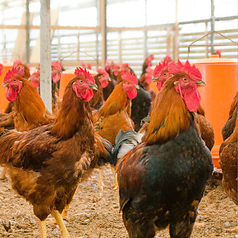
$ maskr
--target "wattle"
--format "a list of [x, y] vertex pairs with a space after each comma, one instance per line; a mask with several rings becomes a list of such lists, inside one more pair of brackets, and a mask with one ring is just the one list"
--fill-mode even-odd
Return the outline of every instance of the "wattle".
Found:
[[102, 88], [103, 88], [107, 87], [108, 83], [108, 82], [107, 78], [106, 80], [100, 80], [100, 81]]
[[40, 84], [38, 80], [32, 80], [32, 85], [36, 88], [40, 86]]
[[193, 87], [195, 88], [189, 88], [185, 90], [183, 94], [182, 93], [181, 88], [179, 87], [176, 88], [176, 91], [179, 92], [184, 101], [186, 105], [188, 110], [191, 112], [193, 112], [197, 110], [200, 104], [201, 98], [200, 94], [196, 86]]
[[162, 85], [163, 85], [161, 81], [158, 81], [157, 83], [157, 87], [158, 91], [160, 91], [162, 87]]
[[129, 99], [133, 99], [137, 96], [137, 92], [136, 88], [133, 88], [127, 91], [127, 95]]
[[58, 82], [60, 78], [60, 74], [56, 73], [52, 78], [52, 79], [54, 83]]
[[85, 97], [84, 96], [85, 101], [89, 102], [93, 97], [93, 91], [92, 90], [88, 90]]
[[73, 90], [74, 90], [76, 94], [79, 98], [83, 98], [84, 100], [88, 102], [92, 99], [93, 95], [93, 91], [88, 89], [82, 90], [82, 89], [80, 90], [76, 88], [78, 87], [74, 86], [73, 85]]
[[17, 91], [11, 88], [7, 88], [5, 96], [6, 96], [7, 100], [11, 101], [15, 101], [17, 97], [17, 93], [18, 95]]

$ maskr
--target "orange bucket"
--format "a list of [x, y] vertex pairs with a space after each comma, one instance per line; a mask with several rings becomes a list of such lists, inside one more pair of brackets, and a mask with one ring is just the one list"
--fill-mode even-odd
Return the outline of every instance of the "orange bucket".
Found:
[[[76, 76], [74, 73], [75, 69], [68, 69], [70, 70], [63, 71], [61, 75], [60, 84], [59, 95], [59, 99], [62, 100], [66, 86], [67, 86], [68, 82]], [[98, 74], [96, 71], [91, 70], [87, 69], [87, 70], [93, 77]]]
[[6, 91], [6, 87], [2, 87], [3, 81], [5, 75], [8, 71], [9, 70], [12, 68], [13, 65], [14, 64], [6, 61], [3, 61], [3, 67], [4, 67], [2, 71], [2, 75], [0, 77], [0, 112], [4, 112], [7, 107], [9, 103], [9, 101], [7, 100], [5, 95]]
[[221, 132], [223, 127], [228, 119], [229, 115], [230, 106], [236, 93], [238, 90], [238, 64], [235, 62], [225, 58], [220, 58], [216, 55], [211, 55], [210, 58], [203, 59], [199, 60], [194, 63], [201, 73], [203, 79], [206, 83], [206, 87], [202, 88], [199, 88], [201, 95], [201, 104], [205, 111], [205, 115], [207, 119], [212, 125], [214, 130], [215, 142], [214, 146], [211, 152], [213, 157], [213, 162], [215, 167], [220, 168], [219, 161], [219, 149], [221, 144], [223, 140]]

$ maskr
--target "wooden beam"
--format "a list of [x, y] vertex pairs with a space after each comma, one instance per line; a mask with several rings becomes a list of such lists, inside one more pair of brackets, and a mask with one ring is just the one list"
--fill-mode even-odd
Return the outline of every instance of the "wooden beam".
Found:
[[[85, 27], [71, 26], [65, 26], [51, 25], [51, 29], [54, 30], [100, 30], [100, 27], [89, 27], [83, 26]], [[19, 25], [6, 25], [0, 24], [0, 29], [26, 29], [26, 28], [25, 24]], [[30, 29], [40, 29], [40, 26], [34, 25], [30, 25]]]
[[99, 12], [100, 18], [100, 29], [102, 38], [101, 47], [101, 67], [103, 68], [105, 67], [105, 63], [107, 58], [107, 30], [106, 13], [106, 0], [100, 0]]
[[40, 78], [40, 94], [43, 100], [48, 111], [52, 112], [52, 90], [51, 69], [51, 32], [50, 25], [51, 27], [50, 20], [50, 0], [40, 0], [41, 5], [40, 14], [41, 19], [40, 32], [40, 69], [41, 73]]

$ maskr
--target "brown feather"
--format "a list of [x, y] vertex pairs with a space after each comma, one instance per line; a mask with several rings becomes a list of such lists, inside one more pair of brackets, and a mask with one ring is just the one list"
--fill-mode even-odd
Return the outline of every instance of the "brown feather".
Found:
[[220, 163], [223, 175], [222, 183], [225, 191], [228, 196], [238, 205], [238, 176], [237, 172], [238, 166], [238, 159], [237, 161], [238, 155], [238, 116], [236, 120], [236, 125], [234, 130], [232, 134], [221, 144], [219, 152], [220, 158], [219, 164]]
[[179, 133], [188, 129], [190, 125], [190, 115], [188, 111], [184, 102], [179, 94], [175, 91], [174, 86], [174, 82], [178, 80], [178, 76], [176, 76], [172, 79], [166, 81], [161, 91], [157, 95], [152, 104], [151, 115], [150, 122], [147, 129], [147, 133], [143, 140], [148, 144], [160, 143], [164, 143], [169, 140], [171, 140], [176, 137]]
[[124, 131], [133, 130], [134, 128], [134, 124], [130, 117], [131, 113], [131, 101], [128, 97], [122, 86], [124, 82], [122, 82], [116, 86], [104, 105], [99, 110], [99, 111], [94, 114], [94, 127], [97, 133], [99, 133], [103, 138], [107, 139], [110, 143], [115, 144], [115, 140], [116, 136], [120, 129], [123, 129]]
[[25, 131], [36, 127], [42, 125], [47, 124], [53, 122], [53, 117], [48, 115], [45, 106], [38, 92], [31, 83], [31, 82], [26, 79], [19, 76], [14, 76], [22, 82], [22, 88], [16, 99], [13, 103], [14, 111], [14, 122], [16, 130], [21, 131]]

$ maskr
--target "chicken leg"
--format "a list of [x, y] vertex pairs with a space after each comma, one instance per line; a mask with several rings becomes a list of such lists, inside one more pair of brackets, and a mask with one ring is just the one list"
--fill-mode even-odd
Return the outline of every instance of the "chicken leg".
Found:
[[103, 189], [105, 186], [103, 182], [103, 178], [102, 169], [103, 168], [99, 167], [99, 181], [97, 186], [100, 190], [104, 190]]
[[46, 221], [45, 220], [43, 221], [39, 220], [40, 226], [41, 237], [43, 238], [47, 238], [46, 225]]
[[4, 167], [0, 176], [0, 179], [5, 179], [6, 177], [7, 168], [5, 167]]
[[69, 219], [67, 215], [68, 213], [69, 205], [70, 204], [66, 205], [62, 213], [62, 216], [63, 220], [69, 221]]
[[115, 181], [113, 185], [111, 187], [115, 189], [118, 189], [119, 188], [117, 178], [117, 173], [115, 171], [115, 167], [111, 166], [111, 169], [114, 177], [114, 181]]
[[51, 213], [51, 215], [55, 218], [57, 223], [59, 227], [61, 232], [62, 238], [70, 238], [70, 236], [64, 223], [63, 219], [61, 215], [57, 210], [53, 210]]

